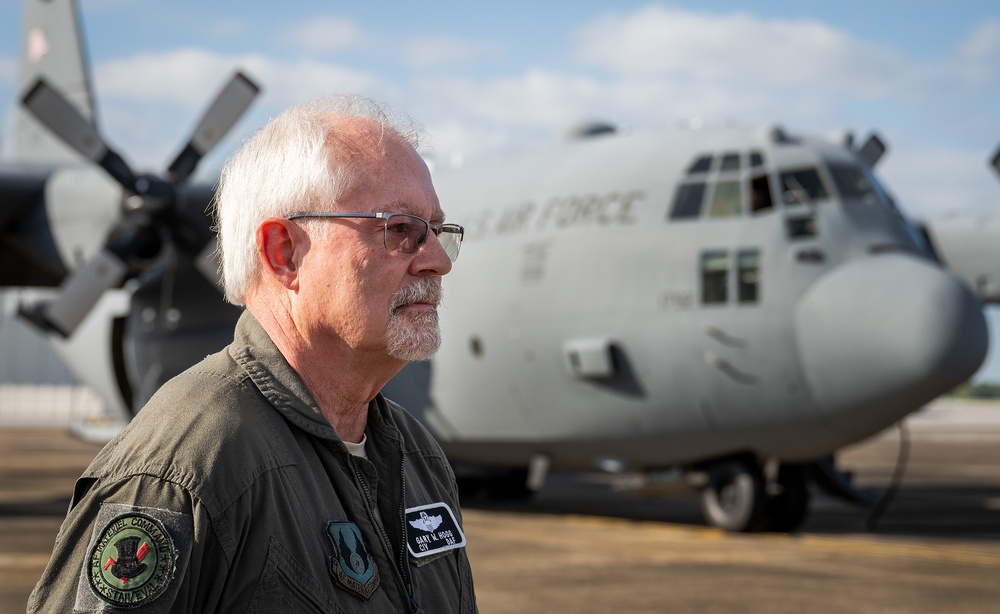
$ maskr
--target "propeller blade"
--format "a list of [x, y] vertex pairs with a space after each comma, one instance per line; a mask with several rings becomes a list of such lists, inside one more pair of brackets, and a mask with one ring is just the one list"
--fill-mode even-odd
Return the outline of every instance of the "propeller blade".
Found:
[[242, 116], [261, 89], [242, 72], [237, 72], [212, 103], [195, 129], [189, 142], [170, 165], [168, 171], [174, 182], [182, 181], [190, 176], [203, 156], [220, 141]]
[[87, 158], [97, 163], [109, 173], [113, 178], [130, 191], [135, 191], [135, 176], [119, 154], [108, 147], [95, 128], [61, 93], [51, 86], [43, 79], [39, 79], [22, 98], [22, 105], [64, 142]]
[[60, 288], [59, 296], [50, 302], [40, 304], [33, 310], [21, 310], [21, 315], [44, 329], [56, 332], [65, 338], [70, 337], [101, 297], [105, 290], [115, 287], [121, 282], [127, 271], [127, 266], [117, 255], [105, 248], [76, 270]]
[[195, 259], [195, 268], [211, 283], [221, 292], [223, 288], [223, 281], [220, 270], [220, 264], [217, 238], [213, 236], [213, 239], [208, 242]]
[[878, 135], [872, 133], [858, 152], [858, 156], [867, 163], [869, 167], [874, 168], [877, 163], [881, 158], [888, 148]]
[[992, 166], [996, 172], [1000, 175], [1000, 148], [999, 146], [991, 161]]
[[21, 310], [22, 315], [44, 330], [57, 332], [64, 337], [70, 337], [77, 327], [85, 318], [107, 289], [120, 286], [130, 271], [130, 261], [152, 261], [160, 252], [162, 245], [160, 234], [148, 216], [134, 214], [121, 219], [110, 232], [102, 249], [72, 273], [60, 286], [58, 296], [51, 301], [39, 304], [32, 308]]

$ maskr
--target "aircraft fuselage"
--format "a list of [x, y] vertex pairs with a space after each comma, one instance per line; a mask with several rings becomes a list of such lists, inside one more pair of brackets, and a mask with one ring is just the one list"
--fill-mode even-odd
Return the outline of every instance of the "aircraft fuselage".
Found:
[[524, 467], [534, 454], [546, 454], [554, 466], [654, 468], [743, 452], [786, 460], [813, 460], [878, 431], [970, 376], [985, 356], [985, 323], [975, 295], [929, 259], [917, 235], [853, 152], [842, 145], [766, 132], [729, 130], [601, 137], [573, 142], [518, 159], [437, 175], [435, 182], [445, 211], [468, 228], [461, 259], [445, 281], [446, 302], [441, 311], [444, 344], [431, 364], [409, 366], [386, 391], [422, 416], [456, 461]]

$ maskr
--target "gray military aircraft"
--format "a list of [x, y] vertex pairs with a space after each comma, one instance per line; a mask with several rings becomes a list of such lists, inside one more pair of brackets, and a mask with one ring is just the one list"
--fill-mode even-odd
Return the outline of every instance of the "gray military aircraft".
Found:
[[[434, 176], [444, 209], [468, 228], [461, 262], [447, 279], [447, 305], [440, 311], [445, 342], [434, 361], [409, 365], [385, 390], [425, 421], [463, 476], [495, 493], [520, 494], [541, 488], [550, 469], [661, 475], [672, 470], [701, 491], [707, 522], [732, 530], [793, 530], [809, 512], [809, 477], [847, 497], [859, 498], [829, 462], [835, 450], [878, 432], [969, 377], [986, 356], [987, 334], [980, 301], [1000, 301], [1000, 242], [986, 240], [997, 225], [946, 223], [919, 228], [904, 217], [871, 171], [886, 147], [874, 136], [858, 148], [850, 137], [832, 141], [793, 134], [778, 127], [621, 134], [597, 124], [544, 151]], [[27, 0], [22, 79], [24, 118], [16, 143], [19, 162], [0, 167], [0, 285], [57, 287], [54, 298], [24, 307], [22, 314], [61, 348], [69, 367], [125, 413], [135, 410], [164, 380], [228, 342], [238, 311], [223, 301], [206, 260], [213, 240], [205, 213], [212, 187], [189, 182], [192, 168], [249, 103], [257, 88], [240, 74], [225, 89], [165, 176], [136, 175], [98, 134], [73, 2]]]

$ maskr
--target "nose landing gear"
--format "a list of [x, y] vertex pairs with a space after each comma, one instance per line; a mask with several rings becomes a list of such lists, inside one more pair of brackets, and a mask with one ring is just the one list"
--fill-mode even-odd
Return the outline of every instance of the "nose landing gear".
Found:
[[799, 465], [788, 464], [777, 467], [774, 475], [769, 478], [756, 459], [748, 455], [718, 461], [707, 467], [708, 481], [701, 494], [702, 510], [706, 519], [711, 525], [733, 532], [756, 532], [760, 531], [791, 532], [798, 528], [806, 517], [809, 507], [809, 492], [804, 468]]

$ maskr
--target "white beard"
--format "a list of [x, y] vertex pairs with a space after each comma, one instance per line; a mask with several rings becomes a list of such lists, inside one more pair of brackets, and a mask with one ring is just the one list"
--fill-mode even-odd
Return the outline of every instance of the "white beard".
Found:
[[441, 336], [437, 310], [405, 311], [401, 312], [396, 308], [415, 302], [428, 302], [436, 306], [440, 303], [442, 293], [440, 281], [430, 278], [421, 278], [418, 282], [399, 291], [393, 298], [387, 330], [387, 353], [398, 360], [411, 361], [429, 360], [441, 345]]

